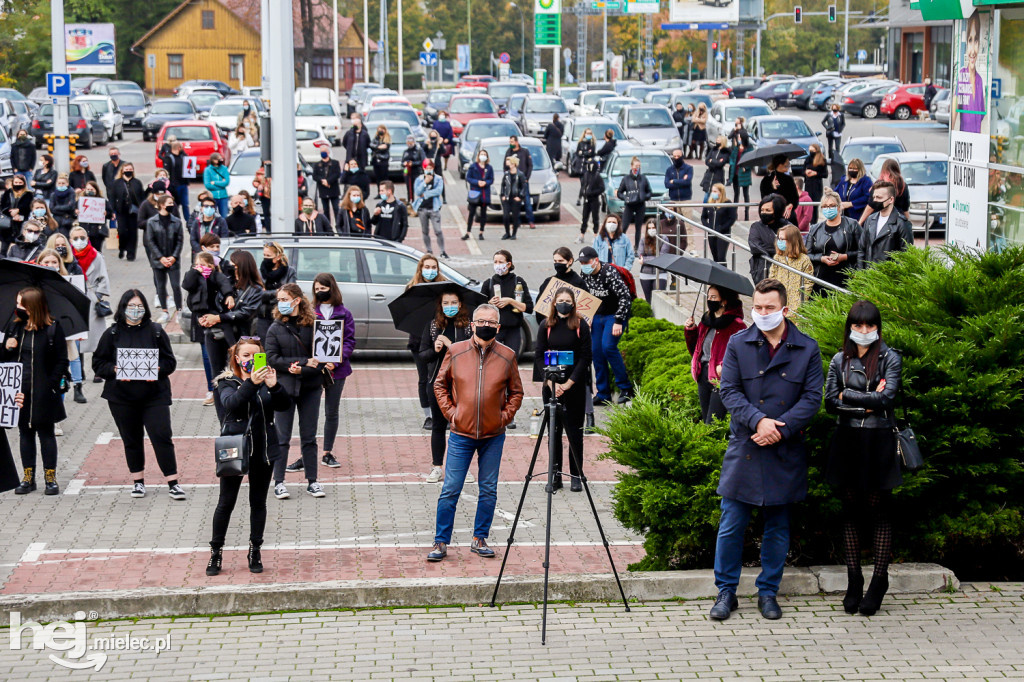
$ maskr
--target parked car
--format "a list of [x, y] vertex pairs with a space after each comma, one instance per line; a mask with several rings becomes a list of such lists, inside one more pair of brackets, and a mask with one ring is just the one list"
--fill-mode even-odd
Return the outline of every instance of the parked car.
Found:
[[878, 86], [864, 89], [855, 93], [848, 94], [842, 99], [841, 109], [844, 113], [857, 115], [869, 119], [874, 119], [879, 113], [882, 101], [885, 95], [900, 86], [889, 83]]
[[460, 135], [463, 128], [466, 124], [473, 120], [499, 117], [497, 104], [489, 96], [483, 93], [477, 94], [472, 91], [453, 96], [450, 102], [448, 111], [451, 124], [455, 135]]
[[874, 137], [851, 137], [846, 139], [840, 151], [840, 155], [844, 162], [848, 163], [852, 158], [859, 158], [866, 167], [870, 167], [878, 156], [885, 154], [892, 154], [907, 151], [900, 138], [894, 137], [872, 136]]
[[659, 85], [652, 85], [644, 83], [637, 84], [632, 85], [625, 90], [623, 95], [627, 97], [631, 97], [643, 102], [647, 95], [653, 92], [657, 92], [664, 89]]
[[618, 97], [614, 91], [609, 89], [599, 90], [588, 90], [579, 94], [575, 108], [575, 115], [580, 116], [595, 116], [599, 114], [599, 108], [600, 102], [604, 99]]
[[691, 103], [696, 109], [702, 102], [709, 111], [714, 103], [708, 94], [682, 91], [677, 91], [673, 95], [668, 106], [670, 110], [674, 112], [677, 103], [682, 103], [685, 110]]
[[559, 88], [557, 94], [562, 97], [571, 113], [575, 113], [575, 103], [578, 97], [585, 89], [581, 87], [571, 86], [564, 86]]
[[145, 94], [130, 90], [119, 90], [111, 93], [110, 98], [115, 102], [123, 117], [123, 126], [127, 129], [136, 129], [141, 130], [144, 117], [148, 112], [149, 101]]
[[[778, 144], [784, 139], [790, 143], [799, 145], [807, 151], [811, 144], [819, 143], [818, 136], [823, 135], [821, 131], [813, 132], [807, 124], [801, 117], [794, 115], [761, 115], [747, 120], [746, 125], [750, 141], [750, 149]], [[806, 157], [791, 160], [792, 175], [802, 175], [806, 161]], [[767, 164], [755, 168], [755, 172], [759, 175], [765, 174]]]
[[[534, 216], [539, 219], [546, 218], [556, 222], [561, 219], [561, 186], [551, 160], [542, 142], [536, 138], [524, 137], [519, 139], [521, 146], [529, 152], [533, 165], [533, 169], [529, 182], [530, 192]], [[496, 184], [500, 184], [500, 178], [504, 171], [505, 152], [509, 150], [508, 136], [478, 139], [472, 155], [475, 159], [481, 148], [488, 153], [490, 162], [494, 170]], [[487, 212], [501, 215], [500, 192], [493, 188], [490, 194], [491, 201]]]
[[952, 97], [947, 97], [935, 104], [934, 116], [937, 122], [946, 124], [947, 126], [950, 124], [951, 116], [951, 111]]
[[619, 110], [617, 121], [620, 127], [628, 139], [635, 144], [643, 146], [651, 146], [669, 150], [682, 147], [682, 141], [679, 136], [677, 127], [666, 107], [654, 104], [630, 104]]
[[29, 100], [38, 106], [50, 102], [51, 100], [47, 93], [47, 89], [44, 85], [40, 87], [37, 87], [31, 90], [28, 96]]
[[759, 99], [763, 101], [774, 111], [781, 106], [789, 106], [792, 101], [792, 97], [791, 93], [796, 82], [795, 80], [769, 80], [759, 87], [747, 93], [746, 99]]
[[820, 84], [812, 93], [809, 103], [809, 109], [825, 111], [829, 108], [833, 93], [839, 88], [846, 85], [846, 81], [836, 80]]
[[664, 180], [665, 172], [671, 165], [671, 159], [665, 151], [623, 145], [616, 148], [601, 171], [605, 184], [605, 195], [608, 213], [622, 214], [624, 203], [615, 195], [622, 180], [630, 171], [632, 157], [639, 157], [641, 164], [641, 171], [647, 178], [651, 186], [652, 200], [648, 201], [645, 212], [648, 216], [657, 214], [657, 203], [669, 200]]
[[250, 97], [235, 96], [222, 99], [213, 105], [206, 119], [216, 124], [224, 136], [236, 130], [239, 114], [243, 111], [244, 102], [248, 101], [251, 107], [255, 109], [258, 115], [265, 111], [265, 106], [262, 100], [257, 97]]
[[91, 76], [77, 76], [71, 80], [70, 84], [73, 95], [82, 94], [91, 94], [90, 89], [93, 84], [111, 80], [105, 77]]
[[165, 123], [180, 121], [191, 121], [199, 119], [199, 115], [192, 103], [186, 99], [161, 99], [151, 103], [149, 110], [142, 123], [143, 141], [155, 140]]
[[192, 120], [182, 120], [165, 123], [158, 133], [155, 146], [156, 168], [162, 167], [162, 163], [159, 158], [159, 154], [165, 139], [174, 136], [182, 145], [185, 155], [197, 158], [197, 178], [204, 171], [211, 154], [218, 153], [223, 157], [225, 165], [230, 163], [231, 155], [226, 141], [221, 135], [216, 125], [208, 121]]
[[[3, 127], [10, 137], [16, 137], [19, 130], [28, 130], [31, 124], [32, 117], [28, 114], [25, 106], [25, 102], [6, 99], [0, 99], [0, 127]], [[15, 105], [22, 104], [21, 108]]]
[[314, 159], [319, 159], [321, 150], [330, 152], [331, 143], [320, 128], [308, 128], [296, 127], [295, 132], [296, 145], [298, 152], [307, 158]]
[[477, 119], [466, 124], [461, 134], [455, 141], [457, 150], [458, 170], [460, 178], [464, 178], [469, 165], [473, 161], [472, 154], [476, 147], [476, 143], [481, 139], [495, 137], [503, 137], [507, 140], [512, 135], [521, 136], [522, 132], [517, 123], [504, 118], [494, 119]]
[[814, 76], [796, 81], [791, 91], [790, 95], [793, 106], [806, 110], [810, 110], [810, 100], [816, 88], [824, 83], [831, 82], [837, 79], [825, 77], [820, 77]]
[[212, 107], [223, 98], [220, 93], [212, 89], [200, 89], [192, 92], [187, 98], [194, 106], [202, 118], [207, 118]]
[[635, 85], [644, 85], [644, 82], [639, 80], [617, 80], [612, 83], [609, 88], [615, 92], [617, 96], [625, 96], [625, 93], [628, 88]]
[[13, 174], [13, 166], [11, 160], [11, 142], [4, 131], [0, 129], [0, 180], [4, 180]]
[[437, 116], [440, 111], [446, 111], [448, 107], [451, 97], [459, 92], [455, 90], [431, 90], [427, 94], [423, 110], [423, 124], [428, 126], [437, 120]]
[[577, 117], [567, 119], [562, 140], [563, 157], [566, 169], [570, 176], [576, 176], [574, 169], [576, 149], [584, 131], [589, 128], [594, 133], [595, 150], [599, 150], [607, 130], [611, 129], [618, 144], [626, 139], [626, 135], [618, 123], [610, 121], [604, 117]]
[[108, 139], [124, 140], [124, 117], [116, 103], [109, 95], [94, 95], [79, 96], [71, 101], [88, 103], [99, 116], [105, 125]]
[[[228, 166], [230, 178], [227, 190], [230, 196], [236, 194], [243, 189], [252, 194], [254, 190], [252, 183], [258, 170], [262, 165], [261, 150], [257, 148], [250, 148], [232, 158]], [[306, 185], [312, 189], [314, 198], [316, 197], [316, 184], [312, 179], [312, 167], [301, 152], [298, 155], [298, 162], [302, 168], [303, 175], [306, 179]]]
[[709, 111], [707, 126], [707, 135], [709, 144], [713, 144], [718, 135], [728, 135], [735, 126], [736, 120], [741, 117], [747, 120], [757, 116], [773, 116], [773, 111], [765, 102], [743, 99], [733, 99], [715, 102]]
[[649, 104], [658, 104], [667, 108], [671, 107], [673, 96], [686, 91], [675, 89], [671, 90], [658, 90], [647, 93], [643, 99], [643, 102]]
[[477, 88], [486, 89], [490, 83], [496, 81], [495, 77], [488, 75], [463, 75], [456, 84], [456, 89]]
[[403, 96], [395, 94], [383, 94], [381, 95], [375, 95], [366, 99], [361, 106], [360, 114], [364, 119], [374, 108], [385, 106], [403, 106], [412, 110], [418, 117], [422, 114], [413, 108], [411, 101], [407, 98]]
[[732, 89], [724, 82], [716, 80], [696, 80], [690, 82], [689, 92], [701, 93], [709, 95], [713, 101], [717, 101], [733, 97]]
[[598, 114], [616, 122], [618, 114], [622, 107], [632, 104], [640, 104], [639, 100], [634, 98], [620, 97], [609, 97], [601, 100], [598, 106]]
[[173, 89], [173, 95], [185, 98], [192, 90], [212, 87], [225, 96], [240, 94], [238, 91], [222, 81], [198, 79], [186, 81]]
[[929, 107], [929, 111], [932, 118], [936, 118], [936, 113], [941, 103], [950, 99], [951, 95], [951, 90], [947, 88], [939, 88], [932, 100]]
[[416, 111], [410, 107], [394, 106], [380, 106], [371, 110], [364, 120], [367, 130], [371, 137], [378, 124], [383, 121], [404, 121], [409, 127], [411, 131], [400, 138], [392, 138], [393, 143], [397, 142], [404, 147], [406, 136], [410, 134], [420, 143], [426, 142], [427, 132], [421, 125]]
[[499, 81], [494, 81], [486, 85], [487, 94], [493, 99], [500, 109], [505, 109], [509, 97], [515, 94], [529, 94], [534, 92], [534, 88], [527, 84], [521, 82]]
[[87, 94], [94, 95], [109, 95], [113, 92], [121, 90], [134, 90], [144, 94], [143, 88], [137, 82], [126, 80], [115, 80], [103, 79], [93, 83]]
[[[88, 149], [96, 145], [106, 145], [109, 139], [104, 123], [88, 103], [75, 104], [71, 102], [68, 106], [69, 132], [79, 136], [77, 146]], [[30, 131], [35, 139], [36, 148], [41, 148], [45, 143], [44, 135], [53, 134], [53, 104], [45, 104], [40, 107], [32, 121]]]
[[656, 84], [667, 90], [670, 89], [680, 89], [688, 86], [690, 82], [688, 79], [662, 79]]
[[885, 159], [895, 159], [899, 164], [903, 178], [909, 188], [912, 204], [909, 212], [912, 220], [921, 222], [919, 231], [923, 231], [926, 218], [931, 230], [943, 230], [946, 222], [948, 194], [948, 155], [944, 152], [900, 152], [879, 155], [870, 166], [869, 172], [872, 178], [878, 178]]
[[295, 110], [295, 126], [314, 127], [320, 127], [335, 146], [340, 145], [342, 136], [342, 127], [339, 108], [334, 104], [327, 102], [297, 102]]
[[[368, 131], [373, 135], [379, 125], [384, 125], [392, 140], [389, 150], [388, 173], [393, 180], [402, 180], [404, 168], [402, 159], [406, 146], [406, 140], [409, 135], [414, 133], [415, 128], [419, 128], [418, 123], [414, 128], [405, 120], [381, 119], [373, 122]], [[372, 177], [372, 166], [368, 160], [365, 170]]]
[[736, 77], [726, 81], [726, 85], [732, 90], [733, 97], [738, 98], [745, 98], [747, 94], [761, 86], [765, 82], [761, 77]]
[[561, 96], [546, 94], [528, 94], [525, 99], [518, 122], [520, 127], [528, 135], [540, 137], [553, 119], [553, 115], [557, 113], [562, 120], [568, 116], [568, 108]]
[[908, 120], [926, 110], [924, 103], [924, 96], [925, 86], [922, 82], [917, 84], [900, 85], [892, 89], [883, 97], [879, 111], [891, 118], [902, 120]]
[[361, 94], [367, 90], [376, 89], [382, 89], [382, 84], [371, 82], [360, 82], [354, 84], [347, 94], [346, 109], [346, 117], [357, 111], [357, 106], [361, 99]]
[[518, 124], [520, 116], [527, 94], [517, 93], [509, 97], [504, 110], [499, 109], [499, 112], [503, 111], [500, 116], [514, 121]]

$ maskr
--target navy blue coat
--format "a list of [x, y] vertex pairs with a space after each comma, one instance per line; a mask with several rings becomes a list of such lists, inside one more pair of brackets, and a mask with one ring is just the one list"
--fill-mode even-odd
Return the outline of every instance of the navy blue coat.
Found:
[[[721, 399], [731, 415], [730, 440], [724, 459], [717, 493], [723, 497], [758, 506], [770, 506], [794, 503], [803, 500], [807, 493], [807, 460], [803, 431], [821, 407], [824, 377], [818, 344], [787, 321], [787, 337], [772, 359], [769, 354], [769, 345], [763, 334], [753, 326], [730, 337], [723, 363], [720, 387]], [[766, 416], [786, 423], [778, 428], [784, 439], [774, 445], [760, 447], [751, 439], [760, 420]]]
[[693, 167], [685, 162], [678, 169], [673, 165], [666, 170], [664, 182], [669, 191], [669, 196], [672, 201], [688, 201], [692, 199], [692, 189]]

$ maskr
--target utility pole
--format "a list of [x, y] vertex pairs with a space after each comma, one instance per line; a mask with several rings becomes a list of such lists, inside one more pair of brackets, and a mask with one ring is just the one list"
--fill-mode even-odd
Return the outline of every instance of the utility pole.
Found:
[[468, 35], [467, 44], [469, 51], [469, 73], [473, 73], [471, 57], [472, 53], [472, 35], [471, 12], [471, 0], [467, 0], [466, 4], [467, 10], [467, 31]]
[[403, 33], [402, 14], [403, 16], [402, 0], [398, 0], [397, 11], [397, 39], [398, 41], [397, 50], [398, 89], [399, 95], [404, 94], [404, 70], [403, 47]]
[[848, 41], [849, 35], [849, 18], [850, 14], [849, 7], [849, 0], [845, 0], [844, 28], [844, 53], [842, 63], [847, 71], [849, 68], [849, 45]]
[[266, 227], [274, 234], [290, 234], [294, 228], [294, 212], [298, 201], [296, 177], [297, 153], [294, 137], [295, 124], [294, 87], [294, 66], [293, 23], [292, 6], [290, 2], [268, 2], [271, 9], [270, 24], [274, 29], [270, 34], [270, 53], [268, 62], [270, 70], [270, 117], [271, 123], [270, 148], [272, 164], [269, 170], [273, 177], [273, 194], [274, 200], [271, 204], [271, 225]]
[[333, 0], [333, 13], [332, 17], [333, 37], [333, 63], [332, 67], [334, 91], [338, 94], [339, 88], [339, 34], [338, 15], [337, 0]]
[[603, 47], [602, 58], [604, 65], [602, 80], [602, 82], [609, 82], [610, 78], [610, 60], [608, 56], [608, 36], [607, 7], [605, 7], [602, 12], [603, 16]]
[[269, 0], [261, 0], [260, 5], [260, 26], [261, 32], [260, 36], [261, 46], [260, 56], [261, 66], [261, 98], [265, 103], [269, 101], [269, 61], [270, 49], [269, 36], [270, 32], [269, 7]]
[[[68, 106], [68, 97], [55, 97], [53, 105], [53, 115], [54, 149], [55, 170], [59, 173], [70, 173], [70, 149], [68, 137], [69, 133]], [[64, 0], [51, 0], [51, 34], [52, 72], [62, 74], [67, 74], [65, 39]]]
[[[369, 49], [368, 43], [369, 39], [368, 18], [368, 0], [363, 0], [363, 35], [362, 37], [364, 45], [363, 78], [364, 82], [370, 83], [370, 72]], [[289, 19], [289, 25], [291, 25], [291, 19]]]

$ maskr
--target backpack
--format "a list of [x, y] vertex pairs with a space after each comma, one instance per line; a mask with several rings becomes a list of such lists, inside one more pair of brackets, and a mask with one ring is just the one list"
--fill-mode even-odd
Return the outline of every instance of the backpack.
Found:
[[631, 272], [625, 268], [611, 263], [609, 263], [614, 269], [618, 271], [627, 285], [632, 298], [633, 299], [637, 299], [635, 279]]

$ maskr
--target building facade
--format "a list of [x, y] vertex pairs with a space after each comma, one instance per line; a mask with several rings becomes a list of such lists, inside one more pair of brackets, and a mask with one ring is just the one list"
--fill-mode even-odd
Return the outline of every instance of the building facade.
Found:
[[905, 83], [919, 83], [929, 76], [939, 87], [949, 87], [950, 79], [951, 50], [953, 39], [953, 20], [924, 20], [916, 2], [908, 0], [889, 0], [889, 24], [886, 57], [890, 77]]

